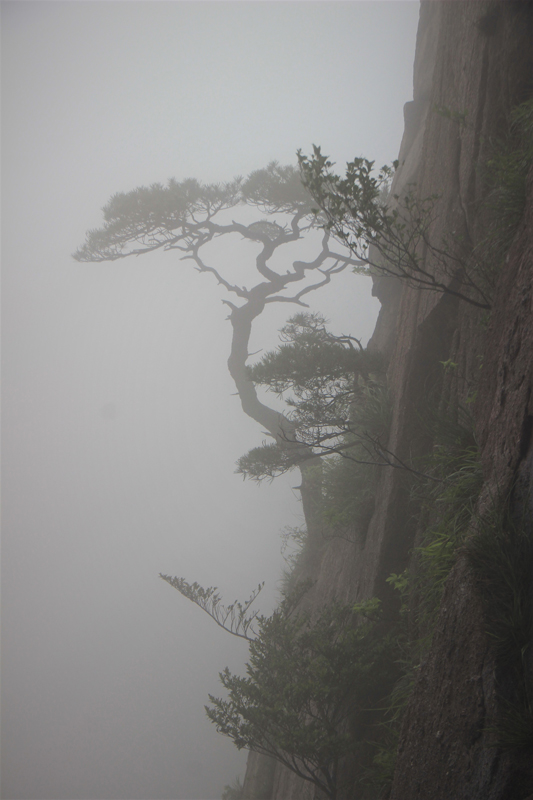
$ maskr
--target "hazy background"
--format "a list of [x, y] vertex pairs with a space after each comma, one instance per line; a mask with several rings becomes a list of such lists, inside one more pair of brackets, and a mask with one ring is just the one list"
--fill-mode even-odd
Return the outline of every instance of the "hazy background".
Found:
[[[265, 166], [271, 159], [295, 164], [295, 150], [317, 143], [340, 164], [361, 154], [385, 164], [397, 156], [403, 128], [402, 105], [411, 98], [418, 2], [2, 2], [3, 335], [3, 502], [2, 795], [5, 800], [212, 799], [244, 769], [246, 755], [217, 733], [202, 711], [208, 692], [218, 693], [218, 672], [225, 666], [241, 671], [247, 647], [217, 629], [205, 615], [157, 577], [160, 571], [219, 586], [226, 599], [246, 598], [260, 580], [268, 581], [260, 607], [268, 612], [275, 604], [281, 567], [280, 529], [301, 523], [295, 474], [260, 488], [234, 475], [234, 460], [264, 438], [257, 426], [243, 415], [225, 366], [231, 334], [221, 288], [170, 253], [106, 264], [77, 264], [70, 257], [89, 228], [100, 226], [100, 210], [111, 194], [172, 177], [219, 181]], [[331, 318], [333, 330], [369, 338], [379, 309], [367, 279], [348, 274], [312, 297], [313, 308]], [[283, 306], [266, 314], [254, 336], [254, 349], [275, 346], [279, 326], [295, 309]]]

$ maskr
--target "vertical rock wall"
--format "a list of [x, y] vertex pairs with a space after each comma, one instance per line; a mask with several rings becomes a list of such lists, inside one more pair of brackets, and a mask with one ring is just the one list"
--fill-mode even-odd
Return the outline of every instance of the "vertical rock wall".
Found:
[[[504, 800], [521, 800], [533, 793], [533, 753], [506, 754], [494, 746], [494, 738], [486, 730], [496, 714], [497, 671], [479, 598], [464, 559], [460, 559], [448, 581], [431, 650], [422, 668], [404, 722], [391, 800]], [[418, 175], [422, 196], [438, 191], [442, 196], [440, 225], [443, 236], [458, 232], [467, 242], [478, 244], [487, 221], [483, 208], [484, 166], [491, 157], [495, 141], [507, 131], [511, 109], [532, 96], [532, 3], [429, 3], [425, 11], [439, 31], [430, 97], [430, 106], [465, 114], [463, 123], [434, 114], [427, 117]], [[471, 386], [478, 381], [478, 400], [474, 410], [484, 469], [486, 499], [507, 492], [520, 471], [527, 496], [531, 491], [531, 388], [533, 383], [532, 230], [530, 183], [528, 212], [500, 276], [488, 332], [482, 316], [460, 303], [436, 327], [450, 342], [449, 354]], [[428, 297], [415, 300], [406, 294], [398, 323], [400, 331], [416, 328], [419, 333], [446, 298]], [[418, 360], [414, 336], [406, 334], [394, 381], [397, 385], [409, 356], [414, 359], [406, 380], [406, 395]], [[461, 387], [454, 387], [459, 399], [465, 401]], [[402, 401], [404, 416], [409, 414], [406, 399]]]
[[[419, 408], [428, 393], [443, 393], [465, 403], [470, 386], [478, 380], [477, 425], [488, 492], [507, 487], [517, 474], [521, 474], [524, 498], [531, 497], [533, 406], [533, 241], [533, 203], [531, 190], [527, 219], [513, 245], [500, 278], [495, 307], [487, 331], [484, 311], [447, 295], [412, 289], [391, 278], [376, 278], [374, 291], [383, 305], [370, 347], [382, 351], [389, 361], [388, 380], [393, 402], [393, 419], [389, 449], [406, 460], [426, 452], [430, 444], [420, 425]], [[470, 247], [480, 241], [486, 224], [482, 201], [486, 190], [483, 169], [496, 139], [508, 129], [510, 109], [533, 95], [532, 2], [439, 2], [422, 2], [414, 69], [414, 97], [405, 107], [405, 129], [393, 191], [399, 194], [415, 181], [422, 197], [439, 194], [438, 211], [432, 233], [435, 241], [452, 237]], [[484, 730], [495, 704], [495, 664], [484, 629], [481, 607], [464, 561], [459, 561], [448, 581], [433, 646], [419, 676], [403, 727], [391, 800], [523, 800], [533, 792], [533, 777], [527, 759], [504, 755], [491, 745]], [[316, 609], [333, 598], [359, 601], [377, 595], [394, 611], [399, 602], [385, 578], [406, 568], [418, 533], [401, 470], [385, 469], [380, 475], [375, 512], [364, 541], [331, 540], [324, 548], [320, 562], [309, 565], [308, 572], [316, 581], [307, 601]], [[312, 800], [314, 788], [267, 759], [250, 753], [244, 788], [246, 800]], [[303, 483], [304, 508], [311, 518], [313, 486]], [[441, 362], [452, 359], [463, 381], [444, 373]], [[358, 793], [345, 796], [358, 800], [367, 795]]]

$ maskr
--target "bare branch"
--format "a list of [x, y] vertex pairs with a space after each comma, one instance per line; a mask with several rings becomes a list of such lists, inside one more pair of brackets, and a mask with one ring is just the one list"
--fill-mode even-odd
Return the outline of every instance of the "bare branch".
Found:
[[329, 272], [324, 273], [322, 270], [318, 270], [325, 276], [323, 281], [303, 289], [299, 293], [293, 297], [288, 298], [283, 296], [276, 295], [267, 299], [266, 303], [281, 302], [285, 302], [296, 303], [305, 307], [310, 307], [306, 304], [301, 302], [301, 297], [306, 294], [319, 288], [329, 283], [331, 279], [331, 273]]
[[192, 260], [196, 263], [197, 267], [196, 267], [199, 272], [205, 272], [213, 274], [216, 277], [218, 284], [224, 286], [228, 291], [236, 294], [241, 297], [246, 298], [247, 296], [247, 291], [243, 288], [233, 285], [226, 281], [216, 269], [207, 265], [200, 259], [197, 248], [194, 248], [192, 252], [188, 255], [183, 256], [179, 259], [182, 261], [187, 260]]
[[248, 614], [250, 608], [263, 588], [265, 583], [260, 583], [247, 601], [243, 603], [237, 601], [227, 606], [223, 605], [216, 586], [205, 589], [195, 582], [190, 584], [182, 578], [172, 577], [167, 575], [159, 574], [161, 578], [208, 614], [216, 623], [221, 628], [235, 636], [253, 642], [257, 634], [253, 624], [260, 616], [258, 611]]

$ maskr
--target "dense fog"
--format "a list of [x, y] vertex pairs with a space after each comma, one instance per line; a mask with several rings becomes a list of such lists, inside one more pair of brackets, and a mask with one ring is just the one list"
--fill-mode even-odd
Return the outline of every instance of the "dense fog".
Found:
[[[215, 182], [250, 173], [272, 160], [295, 165], [297, 148], [308, 153], [315, 142], [340, 165], [360, 154], [384, 164], [397, 157], [403, 129], [403, 104], [412, 98], [412, 71], [418, 11], [416, 2], [44, 2], [2, 3], [3, 179], [3, 488], [2, 796], [8, 800], [213, 800], [245, 767], [246, 754], [214, 731], [203, 710], [209, 692], [217, 694], [220, 669], [243, 670], [247, 650], [158, 577], [160, 571], [219, 588], [224, 597], [245, 599], [261, 580], [267, 582], [259, 604], [266, 613], [275, 606], [282, 563], [280, 530], [302, 522], [294, 473], [259, 487], [234, 474], [236, 459], [264, 438], [260, 428], [243, 414], [226, 366], [231, 336], [222, 287], [171, 251], [100, 264], [76, 263], [71, 257], [88, 230], [101, 225], [101, 209], [112, 194], [176, 177]], [[348, 271], [308, 298], [311, 307], [331, 320], [332, 331], [369, 339], [379, 310], [369, 279]], [[281, 305], [264, 313], [253, 333], [253, 351], [275, 347], [279, 327], [294, 310]], [[247, 272], [251, 250], [244, 244], [218, 256], [233, 281]]]

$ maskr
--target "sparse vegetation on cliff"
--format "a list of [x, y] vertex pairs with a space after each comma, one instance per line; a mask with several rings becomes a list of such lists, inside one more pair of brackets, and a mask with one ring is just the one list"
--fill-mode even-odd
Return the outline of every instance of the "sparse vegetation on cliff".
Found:
[[419, 507], [419, 542], [413, 552], [409, 568], [404, 573], [391, 575], [387, 582], [400, 593], [401, 603], [400, 618], [397, 629], [398, 642], [402, 652], [402, 675], [388, 699], [382, 735], [373, 765], [366, 773], [371, 784], [385, 788], [392, 780], [402, 719], [421, 663], [428, 653], [436, 625], [445, 583], [457, 559], [471, 527], [482, 482], [481, 464], [468, 415], [462, 414], [462, 425], [448, 416], [437, 416], [432, 422], [435, 440], [431, 454], [424, 459], [424, 472], [434, 480], [422, 477], [413, 478], [412, 494]]
[[[483, 324], [498, 299], [494, 289], [524, 217], [533, 153], [533, 100], [513, 110], [508, 138], [492, 139], [488, 118], [506, 119], [510, 80], [491, 90], [507, 38], [491, 57], [489, 41], [483, 41], [483, 68], [461, 50], [472, 35], [467, 27], [451, 26], [448, 7], [467, 8], [477, 4], [425, 3], [463, 58], [451, 92], [445, 69], [425, 94], [443, 102], [431, 109], [426, 154], [430, 165], [419, 170], [428, 195], [411, 183], [395, 196], [390, 190], [397, 163], [376, 172], [373, 161], [356, 157], [341, 177], [318, 146], [310, 157], [299, 154], [300, 171], [275, 164], [224, 186], [202, 186], [194, 181], [174, 182], [113, 197], [104, 211], [104, 228], [90, 233], [76, 256], [79, 260], [111, 260], [160, 248], [177, 250], [203, 273], [211, 274], [234, 298], [228, 305], [234, 333], [229, 365], [244, 409], [271, 438], [239, 459], [237, 472], [253, 480], [271, 479], [296, 467], [316, 476], [312, 492], [316, 515], [312, 541], [304, 528], [286, 529], [285, 540], [294, 544], [278, 610], [266, 618], [251, 609], [257, 592], [246, 602], [224, 606], [216, 588], [204, 589], [181, 578], [161, 577], [231, 633], [249, 641], [250, 657], [245, 678], [226, 670], [220, 675], [226, 698], [211, 697], [208, 718], [238, 746], [266, 754], [333, 799], [341, 787], [359, 800], [385, 792], [392, 782], [402, 718], [435, 640], [445, 583], [463, 568], [461, 592], [470, 580], [483, 606], [487, 638], [495, 656], [497, 678], [482, 677], [498, 708], [492, 720], [473, 718], [460, 744], [463, 780], [481, 751], [489, 772], [497, 773], [501, 751], [533, 748], [533, 692], [531, 681], [533, 627], [531, 522], [512, 518], [509, 504], [480, 513], [477, 504], [483, 484], [480, 449], [472, 421], [460, 404], [472, 407], [476, 392], [463, 385], [478, 370]], [[269, 302], [289, 302], [304, 308], [306, 295], [347, 268], [402, 284], [401, 307], [388, 308], [388, 341], [397, 336], [387, 385], [384, 359], [350, 335], [333, 336], [322, 316], [305, 312], [293, 316], [281, 330], [282, 345], [249, 366], [250, 327]], [[364, 604], [307, 605], [309, 613], [299, 612], [299, 602], [313, 580], [298, 582], [302, 560], [312, 552], [316, 575], [322, 570], [321, 556], [335, 536], [346, 540], [361, 559], [342, 588], [353, 597], [357, 568], [363, 591], [382, 595]], [[202, 248], [221, 235], [235, 235], [257, 245], [257, 283], [249, 289], [234, 285], [205, 259]], [[302, 238], [312, 226], [325, 234], [314, 261], [295, 261], [286, 273], [274, 270], [269, 259], [284, 245]], [[435, 406], [447, 409], [431, 429], [419, 436], [424, 379], [441, 365], [449, 380], [449, 396], [435, 398]], [[410, 730], [412, 747], [403, 767], [415, 789], [400, 796], [425, 800], [422, 773], [414, 767], [424, 735]], [[383, 524], [371, 542], [364, 539], [375, 507], [379, 468], [400, 469], [406, 481], [383, 480], [387, 490], [377, 494]], [[487, 420], [496, 425], [508, 413], [507, 362], [494, 365], [503, 376]], [[243, 203], [281, 217], [240, 224], [216, 217]], [[465, 77], [469, 64], [483, 93], [483, 102], [473, 112], [450, 110], [444, 103], [475, 95]], [[477, 23], [487, 40], [503, 25], [506, 3], [495, 3]], [[505, 457], [525, 460], [531, 442], [522, 434], [505, 446]], [[283, 414], [259, 401], [258, 386], [286, 401]], [[456, 797], [445, 764], [434, 797]], [[388, 450], [392, 416], [389, 387], [395, 404], [393, 431], [404, 461]], [[522, 307], [531, 307], [531, 290], [523, 272], [520, 286]], [[522, 347], [518, 325], [506, 342], [508, 351]], [[479, 679], [479, 661], [473, 660], [464, 682]], [[438, 760], [446, 749], [435, 736], [431, 756]], [[530, 404], [531, 383], [525, 367], [521, 375]], [[226, 800], [239, 796], [241, 786], [227, 787]], [[512, 14], [532, 4], [508, 3]], [[330, 248], [335, 236], [344, 246], [339, 253]], [[484, 640], [481, 612], [474, 621]], [[404, 389], [415, 374], [416, 392]], [[379, 606], [387, 602], [388, 619], [384, 621]], [[333, 584], [331, 573], [320, 576], [324, 584]], [[438, 357], [433, 340], [444, 339]], [[449, 684], [461, 672], [448, 669]], [[432, 692], [441, 675], [434, 669]], [[460, 217], [464, 233], [454, 234]], [[419, 292], [433, 293], [425, 304]], [[497, 755], [487, 757], [487, 741]]]
[[425, 471], [438, 481], [415, 481], [413, 487], [413, 494], [421, 504], [419, 524], [422, 531], [419, 544], [415, 549], [410, 578], [410, 601], [416, 621], [416, 635], [418, 658], [429, 646], [445, 583], [457, 557], [457, 553], [467, 534], [483, 482], [479, 453], [471, 425], [473, 421], [464, 413], [463, 425], [446, 417], [441, 418], [432, 452], [425, 460]]
[[525, 751], [533, 747], [533, 691], [530, 674], [530, 662], [533, 637], [533, 599], [531, 595], [531, 575], [533, 568], [533, 535], [531, 518], [526, 511], [518, 520], [511, 515], [509, 500], [494, 499], [488, 511], [480, 516], [476, 510], [476, 502], [482, 487], [482, 474], [477, 448], [469, 443], [471, 432], [457, 428], [456, 446], [437, 444], [426, 468], [441, 476], [441, 486], [429, 485], [422, 513], [433, 520], [422, 536], [422, 543], [416, 548], [410, 569], [400, 575], [392, 575], [388, 580], [400, 593], [402, 600], [403, 674], [389, 697], [383, 736], [373, 766], [366, 774], [372, 784], [386, 787], [392, 781], [396, 752], [403, 714], [409, 700], [419, 666], [430, 648], [446, 580], [459, 557], [466, 557], [484, 607], [487, 635], [495, 652], [499, 690], [496, 716], [487, 720], [486, 727], [497, 745], [505, 750]]
[[[219, 676], [227, 694], [227, 699], [210, 696], [211, 705], [206, 707], [207, 715], [221, 733], [233, 740], [238, 749], [249, 749], [273, 758], [304, 780], [315, 785], [331, 800], [336, 800], [343, 781], [339, 768], [346, 757], [358, 758], [359, 750], [367, 751], [369, 746], [364, 737], [366, 726], [379, 718], [379, 709], [398, 677], [399, 640], [390, 623], [383, 619], [379, 601], [375, 598], [359, 605], [332, 602], [315, 615], [298, 611], [298, 605], [309, 584], [298, 585], [284, 597], [277, 610], [268, 618], [250, 610], [250, 601], [223, 606], [215, 589], [206, 589], [178, 578], [160, 576], [184, 596], [199, 606], [231, 634], [243, 635], [249, 642], [249, 659], [246, 678], [235, 675], [226, 668]], [[234, 613], [227, 614], [226, 608], [238, 608], [238, 624], [234, 622]]]
[[399, 162], [384, 166], [376, 173], [373, 161], [363, 158], [357, 158], [347, 164], [345, 177], [333, 173], [334, 163], [322, 154], [320, 147], [314, 146], [314, 153], [309, 158], [299, 151], [298, 155], [303, 184], [315, 201], [317, 215], [326, 219], [324, 227], [349, 249], [361, 264], [353, 268], [358, 273], [398, 278], [415, 289], [433, 291], [454, 296], [478, 308], [487, 309], [491, 308], [490, 291], [483, 276], [472, 264], [469, 253], [461, 242], [435, 241], [432, 228], [438, 213], [438, 194], [420, 198], [415, 185], [408, 187], [402, 194], [387, 198], [388, 188]]
[[[487, 183], [487, 195], [483, 205], [490, 211], [486, 235], [472, 249], [453, 237], [436, 242], [432, 230], [438, 211], [438, 194], [420, 198], [416, 185], [410, 185], [399, 195], [390, 196], [390, 186], [398, 162], [375, 171], [374, 162], [358, 157], [347, 164], [344, 178], [333, 172], [334, 163], [316, 145], [310, 157], [297, 153], [303, 182], [316, 204], [316, 213], [327, 220], [325, 227], [363, 263], [354, 267], [355, 272], [398, 278], [415, 288], [449, 294], [480, 308], [490, 309], [497, 275], [524, 213], [527, 176], [533, 162], [533, 101], [529, 100], [512, 110], [507, 137], [494, 143], [492, 156], [483, 168]], [[437, 106], [434, 111], [464, 127], [467, 123], [467, 111], [460, 112]]]
[[383, 362], [379, 354], [365, 350], [357, 338], [347, 335], [335, 336], [326, 329], [326, 319], [317, 314], [301, 313], [291, 318], [280, 332], [281, 344], [276, 350], [268, 352], [254, 365], [247, 367], [247, 375], [254, 385], [265, 387], [285, 401], [287, 408], [285, 415], [292, 427], [290, 440], [263, 443], [240, 458], [237, 465], [237, 473], [257, 481], [273, 478], [298, 466], [308, 466], [322, 458], [337, 454], [346, 459], [369, 466], [380, 461], [378, 450], [386, 445], [381, 441], [386, 434], [388, 422], [383, 381]]
[[378, 601], [371, 601], [356, 607], [334, 603], [326, 607], [313, 619], [304, 614], [285, 615], [283, 606], [269, 618], [262, 618], [257, 638], [250, 645], [250, 657], [245, 678], [232, 675], [227, 668], [219, 677], [229, 696], [226, 700], [210, 696], [211, 706], [206, 708], [208, 716], [220, 732], [231, 738], [239, 749], [247, 748], [274, 758], [304, 780], [312, 783], [333, 800], [337, 797], [342, 782], [339, 771], [341, 759], [355, 755], [362, 744], [355, 733], [359, 717], [378, 707], [385, 693], [398, 676], [395, 654], [396, 643], [381, 622]]
[[489, 213], [489, 224], [486, 235], [479, 248], [484, 259], [488, 261], [493, 270], [500, 271], [505, 257], [523, 217], [526, 204], [527, 177], [533, 163], [533, 100], [528, 100], [518, 106], [512, 111], [508, 133], [505, 137], [493, 143], [491, 157], [483, 170], [488, 187], [488, 194], [485, 203]]
[[[155, 184], [112, 196], [103, 210], [104, 224], [100, 229], [87, 231], [85, 243], [73, 254], [75, 259], [82, 262], [112, 261], [150, 253], [157, 250], [176, 251], [180, 261], [190, 261], [198, 272], [211, 275], [233, 300], [225, 299], [233, 332], [228, 364], [244, 413], [256, 421], [273, 441], [263, 452], [266, 474], [277, 475], [276, 459], [285, 471], [310, 456], [310, 449], [306, 441], [298, 441], [292, 420], [260, 401], [247, 366], [252, 326], [268, 305], [274, 303], [288, 303], [307, 308], [304, 297], [329, 283], [332, 277], [357, 263], [348, 250], [332, 249], [331, 236], [326, 231], [316, 247], [315, 256], [311, 261], [293, 260], [290, 269], [279, 272], [272, 265], [273, 258], [288, 245], [306, 238], [311, 230], [321, 228], [320, 221], [311, 210], [311, 198], [303, 186], [298, 168], [271, 162], [266, 168], [254, 171], [245, 179], [238, 177], [226, 184], [202, 184], [195, 179], [169, 180], [167, 185]], [[232, 283], [231, 269], [214, 267], [208, 253], [209, 246], [222, 236], [256, 244], [257, 252], [251, 255], [251, 274], [257, 282], [249, 288]], [[352, 337], [334, 337], [323, 333], [323, 325], [313, 323], [309, 314], [303, 326], [332, 351], [339, 355], [345, 344], [351, 350]], [[248, 212], [241, 219], [228, 221], [228, 215], [244, 205], [248, 206]], [[268, 217], [250, 222], [250, 209], [255, 209]], [[249, 474], [255, 477], [256, 461], [252, 450]], [[306, 413], [312, 417], [313, 409], [308, 407]]]

